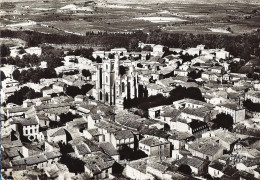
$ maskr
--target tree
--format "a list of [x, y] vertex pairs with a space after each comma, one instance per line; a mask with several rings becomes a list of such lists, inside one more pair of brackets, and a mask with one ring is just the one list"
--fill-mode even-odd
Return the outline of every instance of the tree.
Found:
[[115, 54], [113, 54], [109, 53], [108, 58], [110, 59], [114, 59], [115, 58]]
[[19, 70], [17, 69], [15, 70], [14, 70], [12, 74], [13, 78], [13, 79], [18, 80], [19, 80], [21, 74]]
[[200, 71], [192, 70], [192, 71], [188, 73], [188, 77], [190, 77], [192, 79], [196, 79], [201, 77], [201, 75], [202, 71]]
[[64, 164], [68, 167], [69, 171], [75, 173], [83, 173], [85, 172], [84, 165], [85, 163], [81, 160], [77, 158], [70, 156], [70, 154], [64, 153], [61, 157], [60, 162]]
[[93, 88], [93, 85], [90, 84], [86, 84], [82, 86], [81, 89], [81, 94], [83, 95], [87, 95], [85, 94]]
[[102, 58], [99, 57], [101, 56], [97, 56], [96, 61], [98, 63], [102, 63]]
[[81, 117], [78, 115], [74, 115], [70, 112], [66, 113], [62, 113], [60, 116], [60, 122], [63, 126], [64, 125], [68, 122], [73, 121], [73, 119]]
[[82, 75], [86, 77], [91, 77], [91, 74], [89, 70], [83, 69], [82, 71]]
[[119, 67], [119, 73], [120, 75], [124, 75], [126, 72], [126, 67], [125, 67], [121, 65]]
[[260, 104], [258, 103], [254, 103], [249, 99], [247, 99], [247, 100], [243, 102], [244, 107], [245, 107], [250, 111], [256, 112], [260, 112]]
[[19, 51], [19, 54], [23, 54], [27, 52], [25, 51], [24, 48], [21, 47]]
[[143, 51], [153, 51], [152, 47], [149, 45], [145, 45], [147, 46], [143, 47]]
[[10, 55], [10, 51], [9, 47], [8, 47], [4, 44], [2, 44], [1, 47], [1, 57], [5, 57]]
[[179, 171], [187, 175], [191, 175], [192, 171], [190, 167], [191, 166], [189, 166], [185, 164], [181, 164], [178, 168], [178, 172]]
[[66, 94], [69, 96], [73, 97], [73, 98], [78, 95], [81, 94], [81, 89], [79, 87], [73, 86], [68, 86], [66, 89]]
[[5, 80], [6, 78], [6, 77], [3, 71], [1, 71], [1, 81]]
[[233, 117], [231, 115], [223, 113], [218, 114], [216, 117], [217, 118], [213, 120], [214, 126], [216, 128], [224, 128], [230, 130], [232, 129], [233, 123]]
[[35, 92], [35, 90], [30, 88], [26, 86], [24, 87], [23, 87], [18, 91], [14, 92], [14, 94], [8, 97], [6, 102], [7, 104], [9, 103], [13, 103], [18, 105], [22, 105], [23, 101], [27, 99], [34, 99], [38, 97], [41, 97], [42, 95], [41, 93]]
[[196, 100], [205, 101], [204, 97], [203, 97], [201, 92], [199, 88], [195, 87], [191, 87], [187, 88], [185, 95], [186, 98], [194, 99]]
[[65, 65], [64, 64], [62, 61], [64, 60], [60, 57], [56, 56], [52, 54], [53, 55], [51, 55], [47, 57], [46, 56], [47, 62], [47, 66], [48, 68], [52, 68], [53, 69], [57, 67]]
[[139, 64], [138, 62], [137, 67], [142, 68], [143, 68], [143, 66], [140, 62]]

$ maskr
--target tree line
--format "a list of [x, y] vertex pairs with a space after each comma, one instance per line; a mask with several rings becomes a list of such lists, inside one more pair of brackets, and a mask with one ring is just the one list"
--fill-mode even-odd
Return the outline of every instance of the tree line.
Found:
[[12, 73], [13, 79], [17, 80], [21, 84], [27, 83], [28, 82], [39, 83], [41, 78], [42, 79], [44, 78], [46, 79], [57, 78], [57, 75], [55, 70], [51, 68], [41, 69], [42, 68], [37, 68], [35, 69], [31, 68], [27, 70], [22, 70], [21, 72], [17, 69]]
[[155, 107], [163, 105], [169, 105], [173, 103], [175, 101], [187, 98], [203, 101], [205, 101], [199, 88], [195, 87], [190, 87], [188, 88], [180, 86], [177, 86], [176, 88], [171, 91], [169, 96], [165, 97], [161, 94], [160, 94], [153, 96], [149, 96], [148, 98], [147, 94], [146, 89], [142, 90], [145, 92], [139, 94], [143, 94], [143, 97], [142, 95], [137, 98], [131, 99], [125, 99], [124, 102], [124, 108], [128, 109], [131, 108], [137, 108], [143, 110], [142, 114], [146, 117], [149, 108]]
[[130, 51], [138, 50], [138, 42], [141, 41], [145, 43], [151, 43], [164, 45], [168, 47], [183, 48], [194, 47], [200, 44], [204, 44], [206, 48], [224, 48], [236, 57], [240, 57], [244, 59], [249, 60], [251, 55], [260, 56], [260, 49], [259, 45], [260, 37], [260, 30], [249, 34], [234, 35], [220, 34], [203, 34], [181, 33], [172, 33], [164, 32], [158, 29], [157, 30], [153, 30], [148, 33], [141, 31], [136, 31], [132, 33], [97, 33], [99, 34], [91, 33], [87, 33], [84, 37], [72, 34], [68, 35], [52, 34], [44, 34], [39, 32], [29, 31], [21, 31], [1, 30], [1, 36], [3, 37], [20, 38], [28, 42], [28, 46], [36, 46], [43, 43], [66, 44], [86, 44], [90, 45], [94, 47], [102, 47], [106, 50], [117, 47], [122, 47], [126, 48]]

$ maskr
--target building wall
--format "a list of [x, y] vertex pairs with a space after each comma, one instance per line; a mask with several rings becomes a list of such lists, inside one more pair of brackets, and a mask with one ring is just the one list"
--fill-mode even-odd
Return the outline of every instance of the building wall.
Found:
[[223, 176], [224, 174], [220, 171], [209, 166], [208, 167], [208, 172], [212, 177], [219, 178]]
[[23, 126], [23, 135], [26, 136], [37, 136], [39, 132], [39, 125], [30, 125], [28, 126]]
[[234, 123], [237, 123], [241, 121], [245, 120], [245, 109], [241, 109], [236, 111], [236, 110], [231, 109], [221, 106], [220, 113], [223, 113], [231, 115], [233, 117]]
[[145, 173], [142, 172], [136, 169], [135, 169], [128, 165], [126, 165], [125, 172], [126, 177], [137, 180], [152, 180], [153, 178]]

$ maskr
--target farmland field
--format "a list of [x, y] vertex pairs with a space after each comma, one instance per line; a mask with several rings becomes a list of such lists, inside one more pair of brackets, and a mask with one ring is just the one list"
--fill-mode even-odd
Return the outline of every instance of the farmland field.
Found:
[[[58, 0], [56, 1], [40, 1], [36, 3], [31, 3], [31, 1], [19, 1], [15, 3], [6, 4], [0, 7], [0, 14], [1, 18], [0, 23], [0, 27], [15, 30], [19, 29], [39, 31], [45, 33], [57, 33], [61, 34], [72, 33], [82, 35], [89, 31], [127, 32], [131, 32], [135, 30], [142, 30], [146, 32], [159, 28], [164, 31], [171, 32], [206, 33], [224, 33], [232, 35], [247, 33], [257, 30], [260, 25], [260, 8], [259, 4], [228, 3], [217, 4], [209, 3], [191, 3], [192, 0], [186, 3], [175, 3], [175, 1], [167, 1], [173, 3], [158, 3], [154, 4], [138, 3], [133, 3], [136, 1], [131, 1], [131, 4], [109, 3], [101, 1], [93, 2], [87, 5], [81, 0], [72, 1]], [[29, 21], [38, 23], [26, 26]], [[228, 27], [232, 31], [226, 31]], [[8, 9], [1, 7], [8, 6]]]

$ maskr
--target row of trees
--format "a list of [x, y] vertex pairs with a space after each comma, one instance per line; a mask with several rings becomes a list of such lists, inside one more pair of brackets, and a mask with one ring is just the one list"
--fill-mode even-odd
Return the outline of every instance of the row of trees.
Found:
[[34, 99], [40, 97], [42, 97], [42, 94], [38, 92], [35, 92], [35, 90], [30, 88], [26, 86], [24, 87], [23, 87], [19, 90], [14, 92], [14, 94], [8, 97], [6, 102], [7, 104], [9, 103], [13, 103], [18, 105], [22, 105], [24, 100], [29, 99]]
[[5, 44], [1, 44], [0, 49], [1, 55], [0, 53], [1, 56], [1, 60], [4, 56], [5, 57], [10, 55], [10, 50]]
[[203, 101], [205, 101], [199, 88], [193, 87], [186, 88], [186, 87], [177, 86], [177, 87], [170, 92], [170, 96], [169, 97], [165, 97], [161, 94], [156, 95], [147, 97], [147, 92], [142, 93], [146, 95], [142, 96], [137, 97], [139, 98], [129, 99], [125, 99], [124, 104], [124, 108], [128, 108], [126, 109], [132, 108], [134, 107], [142, 110], [145, 112], [147, 112], [149, 108], [150, 108], [162, 105], [169, 105], [173, 103], [173, 101], [176, 101], [181, 99], [188, 98]]
[[6, 76], [2, 70], [1, 73], [1, 78], [0, 76], [1, 80], [2, 81], [6, 79]]
[[11, 57], [3, 58], [2, 59], [1, 63], [4, 64], [15, 65], [21, 68], [27, 67], [38, 66], [40, 65], [41, 60], [37, 55], [33, 54], [34, 55], [27, 54], [25, 55], [21, 58], [18, 56], [14, 57], [16, 58]]
[[39, 83], [40, 81], [40, 79], [45, 78], [45, 79], [56, 78], [57, 76], [56, 71], [53, 69], [49, 68], [43, 69], [40, 68], [34, 69], [31, 68], [27, 70], [22, 70], [21, 73], [18, 69], [14, 70], [13, 75], [12, 73], [13, 79], [14, 79], [20, 82], [20, 84], [23, 84], [28, 82]]
[[80, 88], [76, 86], [68, 86], [66, 89], [66, 94], [69, 96], [73, 97], [73, 98], [78, 95], [86, 95], [87, 92], [93, 88], [93, 85], [89, 84], [86, 84], [84, 85]]
[[70, 50], [68, 51], [67, 55], [71, 55], [80, 56], [87, 58], [94, 61], [95, 60], [92, 55], [92, 54], [94, 51], [94, 49], [92, 48], [82, 48], [78, 49], [74, 50], [76, 51]]
[[194, 47], [200, 44], [204, 44], [208, 48], [224, 48], [236, 57], [240, 57], [244, 59], [249, 60], [251, 54], [260, 57], [260, 49], [259, 45], [260, 37], [260, 31], [258, 31], [248, 34], [239, 35], [235, 36], [226, 34], [203, 34], [181, 33], [173, 33], [163, 32], [160, 30], [154, 30], [149, 32], [149, 34], [145, 33], [141, 31], [137, 31], [133, 33], [128, 34], [118, 33], [107, 33], [97, 34], [87, 33], [85, 37], [74, 35], [42, 34], [44, 33], [29, 31], [21, 31], [1, 30], [1, 36], [4, 37], [20, 38], [28, 42], [29, 46], [36, 46], [42, 43], [67, 44], [87, 44], [94, 47], [101, 46], [108, 50], [115, 47], [124, 47], [128, 49], [133, 51], [138, 50], [138, 42], [141, 41], [147, 43], [161, 44], [170, 47], [176, 47], [183, 48]]

